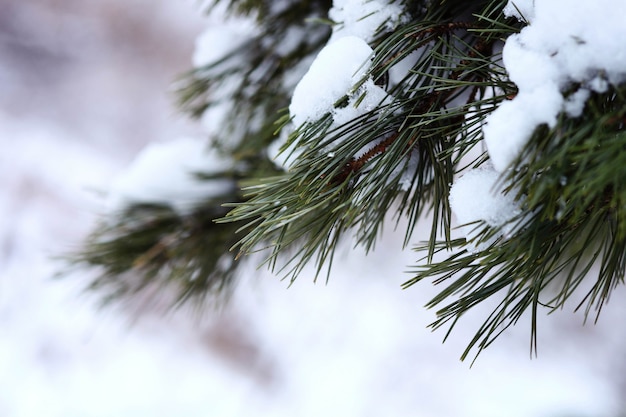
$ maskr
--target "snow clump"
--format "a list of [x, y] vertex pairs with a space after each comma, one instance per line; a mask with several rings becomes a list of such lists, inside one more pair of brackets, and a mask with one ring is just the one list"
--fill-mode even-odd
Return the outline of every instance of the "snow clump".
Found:
[[[347, 36], [327, 45], [322, 49], [305, 75], [295, 88], [289, 108], [290, 113], [296, 126], [300, 126], [307, 122], [314, 122], [330, 112], [335, 120], [340, 123], [348, 120], [370, 110], [386, 96], [386, 92], [382, 88], [375, 85], [371, 79], [367, 81], [356, 91], [352, 91], [354, 85], [358, 83], [365, 75], [369, 68], [368, 63], [373, 54], [372, 48], [361, 38], [354, 36]], [[335, 108], [335, 103], [346, 95], [349, 99], [348, 105], [342, 108]], [[353, 102], [364, 92], [366, 97], [359, 103], [358, 111]]]
[[[204, 32], [196, 38], [195, 46], [192, 58], [193, 66], [199, 68], [216, 62], [226, 57], [238, 48], [253, 39], [258, 33], [258, 27], [251, 18], [239, 17], [227, 17], [220, 14], [216, 13], [211, 15], [214, 19]], [[233, 61], [231, 64], [235, 69], [241, 61]]]
[[[626, 50], [623, 44], [626, 34], [624, 19], [626, 15], [626, 3], [622, 0], [556, 0], [546, 1], [516, 0], [509, 2], [505, 10], [506, 14], [528, 21], [529, 25], [507, 39], [503, 51], [503, 62], [511, 80], [517, 85], [519, 93], [512, 100], [503, 103], [487, 117], [483, 132], [490, 158], [496, 170], [502, 172], [513, 162], [539, 125], [555, 126], [558, 114], [564, 111], [572, 118], [580, 115], [591, 92], [604, 93], [610, 84], [615, 85], [626, 81]], [[563, 91], [576, 84], [580, 85], [578, 91], [568, 97], [563, 97]]]
[[[208, 67], [219, 62], [218, 71], [235, 70], [245, 64], [244, 54], [234, 53], [240, 48], [251, 42], [259, 33], [259, 29], [252, 17], [236, 17], [227, 15], [223, 7], [212, 10], [210, 24], [201, 35], [196, 38], [195, 46], [192, 58], [193, 67], [202, 72], [209, 72], [214, 69]], [[241, 80], [237, 77], [227, 77], [217, 84], [212, 85], [211, 94], [212, 105], [203, 112], [201, 118], [201, 125], [209, 136], [218, 135], [231, 117], [234, 111], [232, 97], [239, 86]]]
[[[362, 80], [369, 68], [374, 52], [368, 43], [373, 40], [375, 34], [380, 27], [387, 26], [390, 30], [403, 20], [403, 8], [394, 1], [358, 0], [334, 0], [333, 5], [329, 12], [329, 17], [337, 23], [327, 44], [320, 52], [311, 65], [308, 71], [296, 86], [289, 108], [295, 126], [299, 127], [306, 122], [313, 122], [330, 112], [337, 125], [347, 122], [371, 110], [387, 97], [387, 93], [370, 79], [365, 81], [357, 91], [352, 91], [353, 86]], [[350, 96], [348, 105], [342, 108], [335, 108], [336, 102], [346, 95]], [[355, 100], [364, 95], [364, 99], [355, 106]]]
[[401, 5], [397, 1], [373, 0], [334, 0], [332, 8], [329, 11], [329, 18], [337, 24], [333, 27], [333, 32], [329, 43], [343, 36], [356, 36], [367, 42], [372, 41], [377, 30], [382, 27], [392, 30], [400, 23], [404, 21], [404, 11]]
[[[332, 117], [334, 126], [345, 124], [372, 110], [390, 98], [384, 89], [374, 83], [371, 77], [364, 79], [370, 67], [374, 52], [368, 43], [372, 41], [378, 30], [382, 28], [392, 29], [404, 20], [404, 11], [398, 1], [376, 0], [334, 0], [328, 16], [335, 22], [329, 41], [313, 61], [308, 70], [297, 84], [293, 93], [289, 109], [294, 127], [300, 127], [307, 123], [313, 123], [328, 114]], [[277, 165], [287, 167], [287, 155], [291, 154], [298, 155], [297, 150], [280, 152], [287, 140], [287, 135], [283, 134], [270, 148], [270, 153]], [[338, 107], [338, 102], [346, 96], [348, 102]]]
[[167, 204], [181, 214], [189, 212], [198, 202], [227, 193], [235, 186], [232, 180], [222, 179], [200, 180], [194, 175], [199, 173], [208, 174], [226, 171], [232, 168], [232, 162], [211, 151], [203, 140], [192, 138], [182, 138], [171, 142], [150, 144], [141, 151], [129, 168], [116, 179], [111, 186], [108, 200], [109, 210], [120, 210], [132, 204]]
[[521, 213], [519, 202], [515, 200], [514, 193], [504, 193], [500, 178], [500, 174], [491, 167], [472, 169], [456, 180], [451, 188], [449, 197], [451, 208], [457, 219], [468, 242], [477, 237], [482, 228], [475, 222], [484, 221], [489, 227], [502, 227], [498, 234], [489, 241], [474, 245], [474, 250], [480, 250], [484, 249], [500, 236], [505, 236], [511, 232], [513, 225], [506, 225], [510, 220]]
[[[371, 77], [363, 80], [369, 68], [373, 54], [372, 48], [361, 38], [354, 36], [346, 36], [326, 45], [320, 52], [295, 88], [289, 108], [293, 124], [297, 127], [317, 121], [327, 114], [331, 115], [334, 126], [339, 126], [352, 120], [370, 111], [389, 98], [385, 90], [375, 84]], [[282, 147], [287, 141], [287, 134], [285, 129], [280, 138], [272, 144], [269, 150], [270, 155], [278, 166], [285, 168], [289, 165], [288, 159], [292, 156], [297, 156], [300, 152], [298, 148], [282, 151]], [[335, 104], [346, 96], [348, 101], [342, 107]], [[357, 89], [353, 87], [363, 81]]]

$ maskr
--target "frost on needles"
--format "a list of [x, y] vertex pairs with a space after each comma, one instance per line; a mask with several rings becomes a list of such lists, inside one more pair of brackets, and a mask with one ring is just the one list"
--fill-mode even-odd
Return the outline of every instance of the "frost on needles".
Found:
[[[420, 257], [405, 288], [429, 279], [442, 289], [428, 306], [438, 309], [433, 327], [454, 327], [465, 312], [491, 298], [496, 306], [462, 355], [485, 348], [505, 329], [529, 311], [535, 340], [537, 312], [562, 308], [570, 298], [588, 312], [600, 308], [624, 275], [626, 246], [625, 191], [626, 54], [624, 50], [626, 4], [620, 0], [421, 1], [353, 0], [283, 2], [234, 0], [207, 3], [208, 30], [198, 38], [191, 71], [177, 85], [182, 109], [202, 121], [207, 149], [189, 148], [190, 167], [175, 161], [158, 163], [184, 170], [199, 169], [196, 204], [181, 210], [174, 194], [151, 194], [155, 198], [125, 199], [89, 239], [78, 261], [104, 269], [93, 287], [109, 287], [112, 299], [128, 296], [145, 287], [174, 287], [182, 300], [217, 300], [236, 278], [237, 267], [257, 251], [277, 274], [292, 280], [311, 262], [319, 275], [329, 273], [337, 243], [350, 238], [368, 250], [373, 249], [384, 224], [396, 220], [403, 225], [405, 246], [414, 246]], [[417, 222], [429, 223], [429, 237], [414, 234]], [[163, 157], [184, 160], [181, 148]], [[161, 183], [156, 169], [148, 176], [157, 184]], [[137, 181], [136, 196], [145, 195]], [[163, 184], [177, 176], [172, 172]]]

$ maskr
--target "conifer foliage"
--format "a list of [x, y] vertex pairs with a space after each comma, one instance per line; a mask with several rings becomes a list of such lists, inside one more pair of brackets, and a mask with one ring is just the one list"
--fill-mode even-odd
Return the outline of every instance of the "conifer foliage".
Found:
[[[624, 277], [626, 245], [626, 159], [626, 60], [609, 38], [620, 39], [617, 17], [625, 6], [610, 0], [592, 8], [557, 0], [540, 6], [529, 0], [419, 1], [367, 0], [303, 1], [235, 0], [207, 2], [207, 14], [218, 15], [221, 23], [199, 38], [193, 69], [177, 83], [181, 108], [206, 125], [208, 165], [196, 169], [194, 180], [205, 183], [212, 191], [194, 193], [194, 203], [181, 209], [175, 202], [176, 196], [142, 197], [130, 193], [89, 237], [76, 262], [101, 268], [92, 286], [115, 300], [150, 288], [173, 287], [179, 295], [178, 302], [214, 300], [232, 288], [238, 266], [257, 250], [279, 276], [294, 280], [308, 263], [328, 279], [336, 246], [343, 239], [353, 239], [368, 250], [373, 249], [384, 223], [394, 219], [405, 226], [404, 243], [417, 251], [419, 259], [404, 287], [429, 279], [442, 289], [428, 306], [439, 309], [434, 328], [446, 325], [451, 329], [465, 312], [486, 300], [497, 299], [496, 306], [463, 354], [484, 349], [504, 330], [530, 310], [534, 339], [538, 311], [562, 308], [579, 287], [586, 287], [584, 299], [576, 301], [588, 312], [599, 309]], [[430, 222], [428, 238], [414, 234], [417, 222]], [[609, 19], [601, 29], [588, 30], [594, 19]]]

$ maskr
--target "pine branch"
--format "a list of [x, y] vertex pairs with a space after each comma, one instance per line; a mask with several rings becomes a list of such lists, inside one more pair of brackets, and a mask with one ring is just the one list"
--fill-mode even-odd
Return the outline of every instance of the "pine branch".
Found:
[[174, 306], [190, 300], [200, 304], [209, 301], [218, 301], [228, 293], [234, 282], [238, 265], [234, 260], [234, 254], [227, 251], [236, 241], [233, 236], [238, 225], [216, 225], [212, 219], [224, 214], [224, 209], [219, 206], [207, 211], [207, 204], [188, 214], [182, 215], [164, 205], [138, 205], [129, 207], [113, 219], [107, 218], [87, 239], [83, 249], [70, 257], [71, 262], [80, 267], [88, 266], [101, 271], [88, 287], [88, 291], [98, 291], [104, 302], [121, 301], [140, 294], [146, 294], [159, 288], [159, 292], [174, 294]]
[[[506, 0], [416, 2], [402, 1], [407, 14], [398, 26], [383, 24], [363, 43], [365, 54], [374, 51], [357, 75], [350, 74], [351, 90], [333, 95], [325, 113], [306, 118], [301, 126], [291, 126], [298, 115], [286, 113], [298, 81], [334, 31], [345, 24], [329, 20], [331, 1], [273, 2], [266, 0], [209, 1], [209, 8], [224, 2], [231, 14], [256, 18], [259, 29], [253, 37], [216, 61], [187, 73], [178, 90], [182, 109], [197, 118], [218, 105], [232, 116], [210, 136], [211, 145], [236, 162], [242, 191], [209, 200], [184, 216], [165, 206], [134, 206], [93, 233], [77, 262], [103, 268], [92, 287], [105, 289], [113, 296], [132, 294], [154, 285], [175, 286], [181, 302], [221, 293], [232, 284], [240, 257], [265, 250], [267, 266], [294, 280], [308, 263], [315, 264], [317, 276], [330, 273], [336, 247], [343, 238], [351, 237], [368, 251], [374, 248], [387, 218], [406, 219], [404, 246], [412, 242], [417, 222], [431, 214], [430, 234], [418, 249], [424, 258], [405, 288], [430, 278], [444, 289], [427, 305], [438, 310], [434, 328], [449, 326], [449, 333], [467, 311], [488, 300], [498, 301], [462, 356], [480, 352], [527, 313], [531, 313], [531, 347], [536, 350], [538, 312], [560, 309], [580, 290], [587, 291], [578, 308], [599, 314], [615, 286], [624, 280], [626, 241], [625, 202], [626, 158], [624, 128], [626, 121], [625, 85], [611, 85], [602, 72], [592, 75], [609, 86], [606, 93], [574, 81], [558, 88], [564, 96], [591, 95], [581, 116], [561, 115], [553, 127], [540, 126], [497, 184], [522, 208], [497, 227], [486, 221], [464, 226], [475, 228], [467, 239], [453, 239], [449, 193], [456, 174], [486, 164], [491, 156], [475, 148], [489, 138], [483, 129], [487, 115], [519, 94], [516, 86], [509, 80], [499, 53], [501, 42], [527, 24], [502, 15]], [[276, 168], [268, 159], [269, 147], [285, 141], [281, 154], [289, 161], [288, 169]], [[335, 118], [341, 109], [355, 110], [349, 121]], [[129, 282], [127, 273], [138, 273]], [[285, 38], [297, 40], [285, 46]]]
[[[464, 353], [463, 359], [474, 349], [479, 353], [493, 342], [502, 331], [519, 320], [527, 311], [531, 312], [532, 330], [531, 334], [532, 346], [536, 349], [537, 317], [541, 307], [549, 312], [563, 308], [578, 289], [587, 285], [586, 295], [576, 309], [584, 307], [586, 316], [595, 309], [597, 317], [614, 288], [623, 281], [626, 268], [626, 232], [624, 209], [626, 190], [621, 184], [626, 176], [625, 133], [626, 86], [622, 85], [604, 94], [595, 94], [587, 103], [587, 108], [581, 117], [573, 118], [563, 114], [553, 129], [539, 128], [504, 180], [517, 186], [516, 198], [523, 203], [523, 212], [498, 229], [480, 224], [474, 241], [456, 240], [450, 245], [455, 253], [443, 261], [419, 267], [414, 278], [404, 284], [405, 288], [425, 279], [433, 279], [436, 285], [447, 285], [427, 306], [438, 308], [434, 329], [450, 324], [449, 333], [465, 312], [491, 298], [496, 297], [501, 301], [479, 329]], [[487, 248], [472, 252], [466, 247], [492, 241]], [[493, 241], [502, 229], [513, 231]], [[437, 244], [440, 252], [448, 247], [448, 241]], [[417, 250], [429, 250], [428, 245]]]
[[[337, 242], [348, 229], [356, 236], [356, 241], [368, 250], [373, 248], [387, 214], [395, 210], [398, 218], [406, 214], [410, 219], [404, 241], [408, 241], [418, 219], [428, 210], [434, 213], [431, 245], [442, 231], [446, 236], [450, 228], [450, 210], [446, 199], [459, 156], [477, 143], [478, 130], [468, 134], [464, 120], [470, 108], [481, 107], [483, 100], [468, 101], [470, 96], [475, 98], [478, 90], [491, 88], [503, 73], [492, 61], [490, 46], [499, 27], [501, 36], [516, 29], [500, 22], [496, 24], [479, 17], [475, 22], [442, 23], [423, 20], [412, 22], [383, 38], [375, 52], [372, 69], [366, 76], [378, 80], [388, 70], [411, 54], [418, 54], [412, 68], [403, 79], [389, 89], [390, 103], [381, 103], [376, 109], [343, 125], [334, 126], [329, 115], [294, 132], [286, 146], [299, 152], [289, 171], [280, 177], [267, 179], [256, 185], [245, 189], [247, 201], [233, 205], [234, 209], [220, 222], [246, 222], [247, 235], [238, 243], [242, 253], [257, 251], [262, 241], [270, 241], [272, 250], [266, 262], [274, 266], [280, 253], [290, 248], [289, 258], [281, 271], [294, 279], [309, 261], [316, 262], [318, 274], [331, 257]], [[466, 30], [470, 27], [486, 27], [484, 38], [478, 29], [471, 33]], [[504, 94], [489, 99], [491, 103], [504, 99]], [[336, 106], [346, 105], [340, 100]]]
[[[215, 106], [231, 105], [230, 113], [238, 115], [224, 121], [219, 134], [212, 138], [215, 146], [232, 154], [236, 159], [265, 152], [266, 147], [275, 139], [276, 123], [280, 118], [280, 111], [288, 106], [293, 86], [287, 80], [306, 57], [315, 55], [327, 40], [330, 33], [330, 26], [313, 23], [311, 19], [324, 17], [333, 2], [326, 0], [291, 2], [278, 8], [273, 1], [232, 0], [227, 2], [227, 10], [233, 15], [254, 15], [259, 23], [259, 33], [248, 42], [243, 43], [221, 59], [184, 74], [178, 83], [177, 95], [181, 109], [193, 117], [199, 117], [207, 110]], [[286, 39], [294, 45], [286, 51], [282, 46]], [[208, 4], [209, 10], [221, 2], [215, 1]], [[227, 90], [226, 96], [221, 92], [224, 86]]]
[[214, 220], [224, 216], [228, 210], [221, 205], [223, 201], [241, 201], [241, 196], [236, 186], [238, 180], [277, 172], [272, 163], [265, 158], [251, 157], [239, 162], [232, 170], [212, 173], [195, 173], [194, 180], [200, 182], [232, 183], [225, 192], [197, 202], [194, 206], [183, 211], [175, 206], [165, 203], [127, 203], [116, 212], [109, 212], [86, 240], [81, 249], [67, 256], [70, 263], [77, 267], [88, 267], [98, 270], [98, 275], [87, 285], [87, 290], [97, 292], [105, 303], [126, 301], [140, 295], [148, 302], [166, 304], [173, 307], [190, 302], [200, 307], [206, 304], [219, 304], [228, 298], [238, 275], [239, 268], [242, 263], [230, 249], [237, 241], [236, 231], [242, 224], [216, 224]]

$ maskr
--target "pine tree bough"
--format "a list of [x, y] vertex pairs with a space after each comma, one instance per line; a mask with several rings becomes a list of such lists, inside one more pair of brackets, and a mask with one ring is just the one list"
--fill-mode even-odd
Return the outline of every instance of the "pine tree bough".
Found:
[[[490, 299], [497, 304], [462, 356], [482, 351], [503, 331], [530, 311], [532, 347], [536, 348], [538, 312], [564, 308], [568, 300], [584, 291], [578, 306], [599, 311], [624, 276], [626, 245], [626, 109], [626, 56], [619, 41], [626, 33], [618, 17], [626, 15], [626, 5], [618, 0], [545, 2], [494, 0], [395, 1], [391, 0], [278, 2], [274, 1], [212, 2], [211, 11], [226, 28], [248, 20], [237, 41], [218, 51], [198, 45], [195, 68], [179, 83], [182, 109], [203, 119], [211, 147], [232, 165], [232, 169], [212, 170], [201, 180], [209, 182], [226, 178], [241, 185], [210, 196], [190, 214], [178, 214], [167, 226], [151, 212], [130, 216], [123, 210], [119, 226], [93, 235], [78, 262], [105, 268], [95, 285], [112, 284], [115, 296], [135, 294], [137, 288], [117, 276], [132, 270], [144, 275], [141, 283], [172, 282], [183, 297], [201, 300], [234, 282], [237, 266], [253, 251], [267, 254], [265, 262], [280, 275], [294, 280], [307, 264], [313, 263], [318, 275], [330, 271], [336, 246], [346, 235], [371, 251], [388, 217], [407, 218], [404, 245], [416, 244], [422, 256], [405, 288], [427, 279], [444, 288], [428, 305], [439, 310], [433, 327], [454, 326], [466, 312]], [[414, 232], [417, 222], [432, 221], [427, 241], [420, 244]], [[142, 229], [152, 237], [130, 248], [123, 244]], [[198, 229], [204, 234], [192, 251], [187, 244]], [[468, 201], [474, 194], [482, 196], [482, 201]], [[207, 33], [202, 43], [216, 38]], [[455, 228], [452, 212], [461, 224]]]

